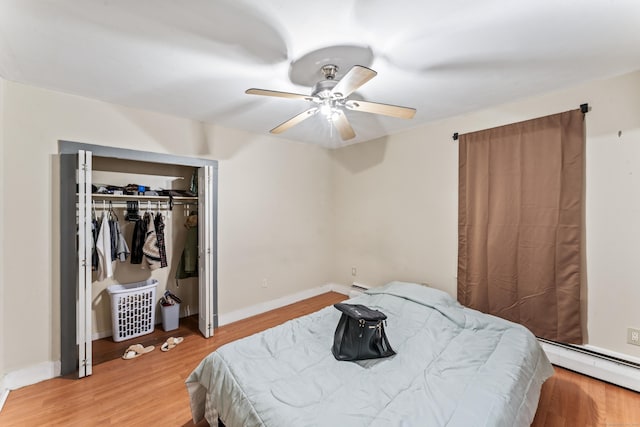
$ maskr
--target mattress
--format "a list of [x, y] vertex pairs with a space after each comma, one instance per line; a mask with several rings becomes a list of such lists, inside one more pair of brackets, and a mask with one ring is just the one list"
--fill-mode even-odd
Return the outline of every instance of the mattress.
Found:
[[227, 427], [280, 426], [529, 426], [535, 415], [542, 383], [553, 374], [553, 369], [535, 337], [523, 326], [463, 307], [445, 292], [413, 283], [393, 282], [379, 288], [372, 289], [348, 302], [362, 304], [380, 310], [388, 316], [386, 329], [391, 345], [397, 354], [388, 358], [354, 362], [336, 361], [331, 352], [334, 332], [341, 313], [330, 307], [221, 347], [203, 359], [186, 380], [194, 423], [205, 417], [213, 427], [219, 418]]

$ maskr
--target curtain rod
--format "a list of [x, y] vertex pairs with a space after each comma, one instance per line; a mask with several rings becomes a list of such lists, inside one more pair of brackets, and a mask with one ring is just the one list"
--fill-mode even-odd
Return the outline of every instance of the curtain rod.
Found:
[[[585, 114], [589, 111], [589, 107], [588, 103], [584, 103], [580, 105], [580, 109], [583, 114]], [[455, 132], [452, 137], [454, 141], [457, 141], [459, 137], [459, 133], [457, 132]]]

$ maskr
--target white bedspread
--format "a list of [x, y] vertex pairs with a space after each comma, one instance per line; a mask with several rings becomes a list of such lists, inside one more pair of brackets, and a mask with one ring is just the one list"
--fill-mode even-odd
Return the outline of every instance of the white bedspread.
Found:
[[273, 427], [294, 426], [506, 426], [530, 426], [537, 407], [541, 384], [553, 373], [553, 369], [534, 336], [522, 326], [463, 307], [446, 293], [415, 284], [393, 282], [350, 300], [383, 311], [388, 317], [386, 330], [391, 345], [398, 354], [390, 358], [358, 362], [336, 361], [331, 352], [333, 335], [341, 313], [331, 307], [226, 345], [206, 357], [187, 379], [194, 422], [205, 416], [211, 425], [216, 426], [218, 414], [227, 427], [269, 426]]

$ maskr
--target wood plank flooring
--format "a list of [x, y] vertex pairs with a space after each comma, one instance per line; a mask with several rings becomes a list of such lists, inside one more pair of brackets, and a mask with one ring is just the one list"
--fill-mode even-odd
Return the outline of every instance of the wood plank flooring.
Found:
[[[0, 415], [0, 426], [94, 426], [115, 425], [138, 426], [192, 426], [189, 402], [184, 380], [205, 356], [223, 344], [277, 325], [287, 320], [304, 315], [345, 299], [344, 294], [328, 293], [219, 328], [213, 338], [207, 340], [196, 334], [185, 336], [184, 342], [168, 352], [155, 351], [132, 360], [115, 359], [96, 365], [92, 376], [81, 380], [73, 378], [55, 378], [11, 392]], [[544, 384], [538, 409], [533, 426], [567, 427], [572, 426], [640, 426], [640, 394], [556, 367], [556, 374]]]
[[92, 345], [93, 349], [92, 353], [94, 366], [108, 361], [121, 358], [125, 351], [130, 345], [139, 343], [146, 347], [153, 345], [157, 351], [169, 337], [185, 337], [199, 333], [198, 324], [198, 315], [193, 315], [188, 317], [182, 318], [180, 320], [178, 329], [170, 331], [164, 331], [160, 325], [156, 325], [155, 329], [152, 333], [142, 336], [119, 342], [114, 342], [111, 337], [106, 338], [93, 341]]
[[611, 427], [625, 427], [640, 426], [640, 393], [629, 390], [564, 369], [555, 366], [555, 374], [543, 384], [539, 405], [532, 426], [537, 427], [571, 427], [575, 426], [586, 427], [604, 426]]

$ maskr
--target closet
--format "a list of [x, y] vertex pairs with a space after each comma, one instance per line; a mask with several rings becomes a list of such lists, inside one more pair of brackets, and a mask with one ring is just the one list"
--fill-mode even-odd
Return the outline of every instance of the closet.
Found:
[[[217, 323], [217, 279], [216, 248], [217, 188], [217, 161], [176, 156], [63, 141], [59, 141], [60, 165], [60, 194], [61, 334], [61, 371], [63, 375], [77, 371], [79, 378], [92, 374], [92, 340], [110, 335], [112, 310], [106, 288], [111, 285], [137, 282], [152, 278], [158, 281], [156, 301], [168, 290], [182, 297], [180, 317], [197, 314], [199, 330], [205, 338], [212, 336]], [[150, 270], [147, 265], [116, 261], [113, 276], [99, 281], [91, 262], [93, 245], [92, 220], [106, 212], [118, 222], [126, 242], [131, 245], [134, 223], [126, 220], [127, 202], [137, 202], [140, 214], [147, 212], [164, 218], [164, 233], [167, 256], [167, 267]], [[186, 236], [185, 219], [192, 214], [198, 214], [198, 277], [176, 279], [176, 272]], [[105, 184], [121, 187], [134, 183], [155, 189], [176, 190], [179, 194], [197, 185], [197, 195], [183, 195], [164, 196], [151, 193], [127, 195], [97, 193], [96, 189]], [[154, 303], [156, 325], [161, 321], [159, 308]]]

